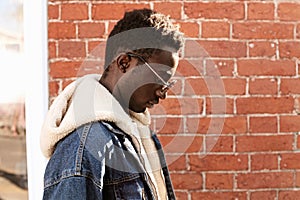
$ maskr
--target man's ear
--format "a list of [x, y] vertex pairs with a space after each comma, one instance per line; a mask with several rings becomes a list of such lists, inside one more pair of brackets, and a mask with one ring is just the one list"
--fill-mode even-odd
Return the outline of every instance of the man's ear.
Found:
[[131, 59], [130, 56], [129, 56], [126, 54], [120, 54], [117, 59], [117, 61], [116, 59], [118, 67], [124, 74], [129, 67], [130, 67], [130, 63]]

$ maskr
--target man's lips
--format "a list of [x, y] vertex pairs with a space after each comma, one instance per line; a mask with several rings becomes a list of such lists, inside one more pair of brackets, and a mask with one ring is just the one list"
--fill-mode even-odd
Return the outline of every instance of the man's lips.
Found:
[[158, 104], [158, 101], [149, 101], [146, 103], [146, 107], [151, 108], [156, 104]]
[[154, 106], [154, 104], [147, 102], [146, 105], [147, 108], [153, 108]]

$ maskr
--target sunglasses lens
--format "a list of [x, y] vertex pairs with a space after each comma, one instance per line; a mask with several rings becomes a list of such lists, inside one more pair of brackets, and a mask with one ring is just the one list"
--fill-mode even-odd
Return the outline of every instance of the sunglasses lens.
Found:
[[174, 86], [174, 85], [177, 81], [178, 80], [173, 80], [167, 83], [167, 85], [164, 85], [161, 90], [161, 92], [164, 92], [168, 90]]

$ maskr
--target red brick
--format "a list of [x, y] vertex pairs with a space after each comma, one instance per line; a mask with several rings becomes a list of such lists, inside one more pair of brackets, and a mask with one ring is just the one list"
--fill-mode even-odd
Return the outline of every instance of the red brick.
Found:
[[300, 153], [299, 153], [293, 152], [295, 153], [291, 153], [281, 154], [280, 168], [283, 169], [300, 169]]
[[224, 78], [220, 79], [220, 77], [207, 77], [203, 78], [187, 78], [186, 81], [185, 87], [184, 94], [188, 96], [191, 95], [226, 95], [224, 94], [230, 95], [245, 94], [246, 84], [246, 80], [244, 79], [238, 79]]
[[278, 93], [277, 79], [250, 79], [249, 84], [249, 94], [272, 94], [274, 95]]
[[249, 3], [248, 6], [248, 19], [251, 20], [270, 20], [274, 19], [274, 13], [275, 7], [273, 3], [268, 3], [262, 2], [264, 3]]
[[57, 81], [49, 81], [49, 95], [52, 96], [57, 96], [59, 91], [59, 82]]
[[244, 79], [237, 79], [225, 78], [221, 79], [218, 77], [206, 77], [205, 79], [201, 78], [196, 78], [186, 79], [186, 83], [184, 92], [186, 96], [193, 95], [215, 95], [213, 94], [223, 95], [227, 94], [228, 95], [232, 95], [245, 94], [246, 84], [246, 80]]
[[299, 94], [300, 92], [300, 81], [297, 77], [297, 79], [282, 79], [281, 81], [281, 85], [280, 90], [282, 94]]
[[61, 5], [61, 19], [64, 20], [83, 20], [88, 19], [88, 4], [84, 3], [67, 3]]
[[182, 3], [172, 2], [160, 2], [158, 3], [154, 2], [154, 10], [158, 12], [167, 15], [171, 15], [169, 16], [173, 19], [181, 19], [181, 17]]
[[78, 26], [78, 37], [81, 38], [100, 38], [104, 37], [105, 27], [104, 23], [79, 23]]
[[170, 171], [175, 171], [186, 170], [187, 168], [187, 163], [186, 159], [184, 155], [183, 156], [175, 155], [166, 155], [166, 159], [168, 167]]
[[250, 195], [250, 199], [253, 200], [272, 200], [276, 199], [276, 191], [253, 191], [255, 192], [251, 192]]
[[205, 141], [206, 145], [206, 152], [233, 152], [233, 142], [234, 144], [233, 137], [231, 136], [222, 136], [218, 137], [212, 136], [207, 136]]
[[163, 114], [177, 115], [192, 114], [201, 114], [203, 110], [203, 99], [192, 98], [188, 97], [183, 97], [185, 98], [168, 98], [164, 100], [158, 105], [153, 108], [151, 112], [153, 114], [158, 114], [156, 115]]
[[161, 143], [164, 147], [164, 151], [167, 153], [199, 153], [201, 150], [202, 152], [203, 141], [203, 137], [201, 136], [173, 136], [159, 135], [159, 138]]
[[102, 41], [88, 41], [88, 54], [89, 58], [95, 58], [105, 60], [105, 52], [106, 42]]
[[180, 27], [180, 31], [181, 31], [185, 34], [183, 35], [187, 37], [198, 38], [199, 36], [199, 24], [195, 22], [179, 22]]
[[256, 173], [238, 174], [236, 180], [237, 178], [237, 187], [240, 189], [250, 189], [271, 188], [285, 188], [292, 187], [293, 185], [293, 173], [291, 172], [268, 172], [264, 173]]
[[249, 83], [249, 93], [252, 94], [277, 94], [277, 81], [273, 79], [251, 79]]
[[230, 19], [244, 19], [244, 14], [245, 16], [244, 9], [244, 4], [242, 3], [237, 2], [233, 3], [219, 2], [206, 2], [208, 3], [200, 2], [197, 2], [193, 3], [185, 3], [184, 6], [184, 11], [188, 18], [193, 18], [197, 19], [201, 18], [210, 19], [225, 19], [223, 18]]
[[[218, 57], [225, 58], [223, 57], [236, 58], [245, 57], [246, 55], [247, 48], [246, 47], [246, 43], [244, 42], [227, 41], [223, 41], [217, 40], [219, 41], [199, 41], [199, 43], [200, 47], [204, 48], [205, 51], [207, 51], [208, 55], [207, 55], [203, 55], [207, 57], [209, 55], [210, 57]], [[185, 54], [186, 52], [185, 56], [189, 57], [201, 57], [201, 55], [198, 55], [194, 53], [190, 56], [190, 52], [188, 51], [192, 51], [194, 50], [189, 48], [188, 43], [186, 46]]]
[[57, 56], [56, 47], [56, 42], [48, 42], [48, 52], [49, 50], [48, 55], [48, 59], [55, 58]]
[[233, 38], [240, 39], [293, 39], [294, 35], [294, 25], [290, 24], [279, 23], [263, 22], [239, 22], [233, 24]]
[[86, 57], [85, 42], [69, 41], [59, 41], [58, 46], [58, 57], [73, 58], [84, 58]]
[[292, 97], [251, 97], [247, 98], [239, 98], [236, 100], [237, 112], [239, 114], [254, 114], [259, 113], [263, 114], [267, 113], [271, 114], [286, 113], [290, 113], [293, 111], [294, 107], [294, 101]]
[[202, 32], [201, 36], [204, 38], [229, 38], [230, 30], [230, 24], [227, 22], [203, 22], [202, 25]]
[[185, 41], [184, 52], [184, 58], [190, 60], [189, 58], [200, 60], [204, 60], [202, 59], [210, 56], [209, 55], [204, 47], [200, 45], [198, 40], [187, 40]]
[[88, 74], [102, 74], [104, 70], [103, 66], [104, 66], [103, 60], [87, 60], [87, 59], [83, 61], [78, 71], [78, 76], [82, 76]]
[[[190, 133], [198, 133], [202, 134], [200, 133], [206, 134], [206, 132], [208, 128], [208, 124], [206, 123], [204, 123], [201, 127], [200, 124], [200, 120], [201, 122], [203, 118], [188, 118], [186, 122], [187, 126], [187, 132]], [[201, 129], [201, 132], [198, 131]], [[221, 122], [220, 122], [221, 124], [223, 123]]]
[[300, 24], [298, 24], [296, 28], [296, 37], [299, 38], [300, 38]]
[[272, 57], [276, 55], [276, 44], [273, 42], [258, 41], [254, 41], [249, 43], [249, 55], [252, 57]]
[[251, 155], [251, 171], [262, 170], [274, 170], [278, 169], [278, 155], [274, 154], [254, 154], [256, 155]]
[[295, 185], [296, 187], [300, 187], [300, 172], [296, 172], [296, 176]]
[[58, 19], [59, 17], [59, 5], [48, 5], [48, 18], [49, 20], [54, 19]]
[[232, 78], [223, 78], [222, 80], [224, 84], [225, 88], [225, 91], [227, 95], [241, 95], [245, 94], [246, 86], [246, 79]]
[[75, 24], [71, 23], [69, 23], [63, 22], [65, 23], [57, 22], [52, 22], [48, 24], [48, 38], [55, 39], [67, 39], [76, 38], [76, 29]]
[[203, 74], [203, 60], [195, 60], [183, 59], [185, 60], [180, 60], [179, 63], [176, 73], [177, 76], [181, 76], [185, 77], [192, 76], [202, 76]]
[[246, 155], [206, 155], [205, 157], [201, 157], [198, 155], [190, 155], [189, 158], [191, 169], [193, 171], [201, 171], [199, 172], [206, 171], [230, 171], [243, 170], [247, 170], [248, 168], [248, 156]]
[[300, 58], [300, 42], [280, 42], [279, 45], [279, 49], [280, 57], [285, 58], [294, 58], [292, 57]]
[[234, 72], [234, 62], [233, 60], [215, 59], [209, 59], [211, 60], [206, 60], [206, 74], [209, 76], [228, 76], [232, 77]]
[[130, 11], [135, 9], [150, 8], [150, 5], [145, 3], [118, 3], [114, 2], [116, 3], [96, 3], [92, 5], [92, 19], [95, 20], [117, 20], [121, 19], [124, 15], [126, 11]]
[[206, 189], [212, 189], [216, 190], [225, 189], [233, 189], [233, 174], [214, 173], [213, 173], [207, 173], [206, 176]]
[[185, 81], [184, 95], [188, 96], [195, 95], [208, 95], [209, 93], [207, 86], [207, 84], [203, 78], [187, 78]]
[[233, 99], [227, 98], [206, 98], [206, 114], [233, 114], [234, 108], [234, 103]]
[[203, 192], [199, 192], [193, 191], [192, 194], [192, 199], [199, 200], [223, 200], [227, 199], [234, 200], [236, 199], [241, 200], [247, 200], [247, 193], [245, 192], [223, 192], [215, 191]]
[[175, 191], [176, 199], [184, 200], [188, 200], [188, 193], [187, 192], [183, 192]]
[[172, 134], [183, 133], [183, 118], [157, 118], [156, 121], [156, 132], [160, 133], [161, 134]]
[[278, 200], [294, 200], [299, 199], [300, 193], [300, 191], [298, 190], [286, 190], [284, 191], [279, 191], [278, 196]]
[[254, 152], [273, 151], [279, 151], [292, 150], [293, 148], [294, 137], [291, 135], [282, 135], [278, 136], [238, 136], [236, 140], [236, 150], [239, 152]]
[[299, 21], [300, 19], [300, 11], [299, 13], [300, 8], [300, 4], [298, 3], [280, 3], [278, 6], [278, 15], [280, 20], [293, 21]]
[[299, 124], [300, 116], [298, 115], [294, 116], [280, 116], [280, 132], [296, 132], [300, 131], [300, 122]]
[[274, 60], [259, 59], [251, 60], [245, 59], [247, 60], [238, 60], [237, 64], [238, 68], [238, 74], [241, 76], [291, 76], [296, 75], [296, 67], [295, 62], [294, 62], [290, 60], [278, 60], [272, 61]]
[[202, 189], [202, 183], [203, 183], [202, 179], [202, 175], [198, 173], [186, 173], [182, 174], [176, 173], [172, 173], [171, 176], [175, 191], [177, 189], [183, 189], [181, 188], [190, 189]]
[[210, 118], [212, 117], [202, 118], [187, 118], [187, 127], [188, 131], [194, 132], [197, 131], [197, 133], [202, 134], [218, 134], [222, 133], [227, 134], [233, 134], [246, 133], [247, 131], [247, 122], [246, 117], [242, 116], [236, 116], [234, 117], [225, 117], [227, 118], [218, 117]]
[[277, 118], [275, 117], [250, 117], [250, 125], [249, 132], [252, 133], [276, 133], [277, 131]]
[[72, 61], [68, 62], [59, 61], [59, 62], [50, 63], [50, 77], [55, 78], [62, 78], [77, 77], [77, 73], [79, 68], [80, 68], [81, 62]]

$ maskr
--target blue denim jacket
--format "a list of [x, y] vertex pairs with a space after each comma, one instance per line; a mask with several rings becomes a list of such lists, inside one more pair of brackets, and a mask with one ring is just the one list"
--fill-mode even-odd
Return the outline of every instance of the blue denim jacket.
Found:
[[[72, 199], [79, 199], [77, 200], [89, 199], [93, 200], [98, 199], [116, 199], [120, 200], [127, 199], [131, 200], [138, 199], [147, 199], [145, 200], [155, 199], [151, 188], [149, 179], [147, 175], [144, 171], [134, 147], [129, 137], [112, 123], [102, 122], [95, 122], [81, 126], [57, 144], [55, 151], [48, 163], [45, 171], [44, 180], [44, 194], [43, 199], [63, 200]], [[175, 199], [175, 196], [163, 152], [158, 150], [166, 185], [168, 194], [168, 199]], [[157, 149], [161, 150], [162, 146], [154, 133], [153, 139]]]

